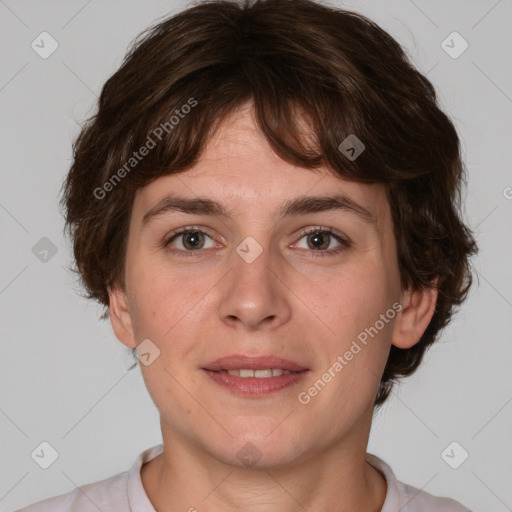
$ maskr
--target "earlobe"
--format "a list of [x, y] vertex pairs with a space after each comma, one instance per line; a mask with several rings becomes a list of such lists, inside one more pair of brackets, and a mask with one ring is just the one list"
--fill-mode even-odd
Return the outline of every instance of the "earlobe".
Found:
[[428, 326], [434, 314], [438, 295], [437, 284], [437, 277], [432, 288], [425, 288], [409, 290], [404, 294], [402, 303], [403, 308], [395, 323], [392, 340], [392, 344], [399, 348], [407, 349], [413, 346], [418, 342]]
[[108, 287], [109, 301], [109, 314], [112, 327], [117, 338], [125, 345], [131, 348], [135, 348], [137, 344], [135, 338], [130, 310], [129, 310], [126, 292], [119, 287]]

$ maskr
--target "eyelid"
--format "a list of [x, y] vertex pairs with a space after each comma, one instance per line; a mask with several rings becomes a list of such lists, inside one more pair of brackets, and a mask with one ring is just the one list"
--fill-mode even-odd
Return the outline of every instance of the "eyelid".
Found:
[[[185, 234], [191, 232], [200, 232], [208, 236], [214, 241], [214, 237], [209, 233], [209, 228], [202, 226], [190, 225], [176, 230], [167, 235], [164, 239], [163, 244], [164, 247], [168, 246], [172, 241], [180, 235]], [[192, 250], [187, 252], [193, 252]], [[179, 252], [184, 252], [183, 250]]]
[[305, 228], [299, 232], [297, 236], [301, 238], [305, 235], [314, 233], [319, 232], [324, 233], [326, 232], [342, 240], [344, 243], [349, 244], [349, 240], [343, 235], [335, 231], [332, 227], [316, 226], [310, 226], [312, 227]]

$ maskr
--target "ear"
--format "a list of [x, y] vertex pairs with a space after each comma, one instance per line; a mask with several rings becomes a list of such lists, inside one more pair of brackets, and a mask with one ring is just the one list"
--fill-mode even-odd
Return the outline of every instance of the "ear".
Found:
[[131, 348], [135, 348], [137, 345], [134, 332], [131, 314], [127, 298], [126, 292], [118, 286], [108, 288], [109, 300], [109, 314], [112, 327], [117, 338], [125, 345]]
[[412, 347], [418, 342], [428, 326], [434, 313], [438, 295], [437, 285], [438, 277], [433, 282], [433, 288], [426, 288], [409, 290], [404, 293], [402, 303], [403, 308], [395, 323], [392, 340], [392, 344], [399, 348], [406, 349]]

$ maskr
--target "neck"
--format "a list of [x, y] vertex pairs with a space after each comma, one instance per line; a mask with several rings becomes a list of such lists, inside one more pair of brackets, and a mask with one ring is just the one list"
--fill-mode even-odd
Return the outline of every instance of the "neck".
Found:
[[344, 438], [334, 445], [330, 445], [322, 451], [302, 455], [300, 459], [279, 467], [259, 468], [250, 468], [228, 465], [209, 454], [195, 444], [190, 443], [166, 429], [162, 429], [164, 436], [164, 452], [144, 466], [141, 471], [142, 482], [148, 496], [157, 512], [197, 511], [228, 512], [243, 510], [247, 512], [263, 512], [279, 510], [283, 512], [294, 512], [298, 510], [327, 510], [341, 512], [357, 510], [361, 512], [380, 512], [386, 495], [386, 483], [382, 474], [366, 462], [366, 448], [370, 429], [362, 439], [360, 433], [354, 438]]

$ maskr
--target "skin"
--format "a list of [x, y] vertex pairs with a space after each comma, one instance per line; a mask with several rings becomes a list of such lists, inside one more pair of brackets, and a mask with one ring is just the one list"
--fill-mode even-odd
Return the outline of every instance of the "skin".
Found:
[[[383, 475], [365, 461], [374, 401], [391, 344], [406, 349], [417, 343], [434, 313], [437, 290], [401, 290], [390, 208], [382, 185], [346, 181], [323, 169], [315, 171], [294, 166], [277, 157], [255, 125], [250, 103], [226, 118], [212, 138], [198, 164], [185, 172], [160, 178], [136, 192], [129, 228], [124, 285], [109, 289], [111, 321], [116, 337], [130, 348], [149, 338], [161, 353], [150, 365], [140, 365], [146, 387], [160, 414], [164, 453], [143, 466], [140, 474], [146, 493], [158, 512], [194, 510], [217, 511], [380, 511], [387, 491]], [[235, 354], [276, 355], [306, 366], [310, 371], [298, 385], [261, 397], [239, 397], [212, 381], [200, 368], [217, 357]], [[275, 213], [285, 201], [301, 195], [329, 195], [335, 192], [344, 194], [373, 213], [376, 219], [376, 229], [350, 211], [338, 210], [278, 219]], [[305, 406], [298, 401], [298, 394], [309, 389], [351, 345], [357, 335], [370, 326], [397, 301], [404, 308]], [[228, 219], [172, 211], [155, 218], [143, 228], [142, 216], [170, 193], [189, 197], [207, 196], [224, 204], [234, 215]], [[321, 226], [349, 239], [350, 245], [337, 254], [327, 255], [341, 245], [327, 234], [321, 251], [301, 229]], [[256, 239], [264, 252], [249, 264], [234, 250], [248, 235]], [[186, 233], [164, 248], [164, 244], [175, 230], [191, 226], [206, 232], [195, 252]], [[256, 465], [247, 468], [236, 453], [250, 441], [262, 456]], [[178, 256], [179, 251], [196, 254], [188, 258]]]

